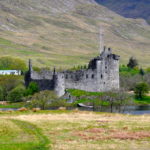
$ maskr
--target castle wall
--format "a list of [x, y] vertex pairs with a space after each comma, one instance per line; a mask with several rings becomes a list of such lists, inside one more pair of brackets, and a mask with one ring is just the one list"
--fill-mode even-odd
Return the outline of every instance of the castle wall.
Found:
[[37, 83], [39, 87], [40, 90], [54, 90], [54, 86], [53, 73], [52, 71], [42, 70], [41, 72], [31, 71], [30, 74], [30, 82], [33, 81]]
[[33, 71], [31, 71], [31, 78], [35, 80], [40, 80], [44, 79], [51, 80], [53, 79], [53, 72], [48, 70], [43, 70], [39, 72]]
[[65, 87], [69, 89], [78, 89], [82, 90], [89, 91], [93, 92], [98, 91], [97, 80], [97, 75], [96, 70], [88, 69], [90, 70], [82, 70], [74, 72], [69, 72], [65, 73]]
[[39, 88], [41, 91], [44, 90], [54, 90], [54, 80], [42, 79], [38, 80], [34, 79], [31, 79], [30, 82], [32, 82], [32, 81], [37, 83]]

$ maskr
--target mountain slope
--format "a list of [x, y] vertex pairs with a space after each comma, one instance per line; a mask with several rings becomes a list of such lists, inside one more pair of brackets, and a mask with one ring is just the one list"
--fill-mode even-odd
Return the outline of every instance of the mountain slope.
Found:
[[113, 47], [115, 53], [121, 55], [121, 62], [126, 63], [130, 56], [134, 55], [139, 60], [142, 65], [147, 66], [149, 65], [150, 53], [149, 49], [150, 45], [150, 26], [145, 24], [143, 20], [127, 19], [116, 14], [104, 7], [98, 4], [93, 0], [48, 0], [4, 0], [6, 1], [0, 0], [0, 56], [8, 55], [21, 58], [25, 60], [33, 59], [35, 65], [40, 66], [55, 66], [68, 67], [87, 63], [92, 56], [98, 55], [99, 35], [99, 26], [101, 25], [105, 31], [104, 36], [105, 45]]
[[119, 14], [125, 17], [130, 18], [142, 18], [146, 20], [150, 23], [150, 0], [95, 0], [99, 3], [114, 11]]

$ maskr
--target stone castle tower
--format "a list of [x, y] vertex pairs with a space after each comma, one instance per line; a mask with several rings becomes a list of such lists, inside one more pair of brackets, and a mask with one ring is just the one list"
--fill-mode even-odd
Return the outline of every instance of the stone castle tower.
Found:
[[119, 58], [121, 58], [117, 55], [113, 54], [111, 48], [106, 48], [105, 46], [100, 54], [100, 55], [94, 58], [90, 61], [87, 69], [76, 70], [76, 71], [65, 70], [61, 72], [56, 72], [54, 68], [54, 71], [46, 70], [42, 70], [39, 72], [37, 72], [32, 69], [32, 64], [30, 59], [29, 62], [29, 70], [25, 77], [25, 82], [27, 87], [31, 81], [32, 81], [36, 82], [39, 86], [40, 90], [53, 90], [58, 94], [56, 95], [61, 96], [65, 94], [65, 89], [78, 89], [93, 92], [101, 92], [114, 90], [118, 90], [119, 88]]

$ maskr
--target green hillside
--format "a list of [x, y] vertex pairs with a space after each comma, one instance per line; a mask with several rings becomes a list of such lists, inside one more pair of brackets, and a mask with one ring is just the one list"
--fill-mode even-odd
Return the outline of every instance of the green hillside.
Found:
[[87, 63], [91, 57], [98, 55], [99, 39], [99, 26], [101, 25], [105, 32], [105, 45], [112, 47], [115, 53], [121, 55], [121, 63], [127, 63], [130, 56], [135, 56], [139, 61], [140, 65], [144, 65], [146, 67], [150, 65], [149, 58], [150, 60], [150, 26], [145, 24], [143, 20], [127, 19], [120, 16], [102, 6], [97, 4], [94, 0], [80, 0], [76, 1], [72, 0], [56, 0], [58, 1], [50, 0], [6, 0], [4, 1], [0, 1], [0, 56], [12, 56], [21, 58], [27, 61], [30, 57], [33, 61], [35, 66], [45, 66], [51, 67], [55, 66], [68, 67]]

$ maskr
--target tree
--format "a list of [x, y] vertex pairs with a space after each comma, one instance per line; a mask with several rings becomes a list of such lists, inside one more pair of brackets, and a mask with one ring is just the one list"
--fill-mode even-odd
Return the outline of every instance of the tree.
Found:
[[26, 65], [24, 61], [20, 59], [16, 58], [8, 57], [1, 57], [0, 60], [0, 69], [3, 70], [20, 70], [25, 71], [26, 69]]
[[0, 85], [0, 101], [3, 101], [4, 99], [4, 92], [2, 87]]
[[145, 71], [141, 68], [140, 68], [139, 73], [142, 77], [143, 76], [145, 75]]
[[3, 100], [7, 100], [7, 96], [10, 91], [15, 88], [19, 85], [23, 85], [23, 78], [20, 76], [16, 76], [10, 75], [8, 76], [0, 76], [0, 86], [2, 87], [3, 91]]
[[106, 92], [101, 98], [103, 100], [108, 102], [110, 106], [110, 111], [113, 112], [113, 106], [115, 105], [116, 99], [116, 93], [115, 93], [111, 91], [110, 92]]
[[129, 64], [128, 62], [127, 66], [132, 69], [138, 66], [138, 62], [137, 59], [136, 59], [132, 57], [129, 59]]
[[101, 100], [108, 102], [110, 107], [110, 111], [113, 112], [113, 109], [114, 107], [117, 108], [117, 111], [120, 112], [122, 111], [121, 107], [123, 107], [130, 103], [130, 99], [129, 95], [125, 93], [126, 92], [119, 90], [121, 91], [113, 91], [105, 92], [104, 95], [101, 96]]
[[12, 90], [8, 93], [7, 100], [11, 102], [19, 102], [23, 101], [23, 99], [25, 92], [25, 88], [21, 87], [16, 87], [16, 88]]
[[138, 74], [134, 75], [124, 75], [120, 74], [120, 84], [121, 88], [124, 88], [126, 90], [134, 90], [135, 87], [138, 82], [143, 82], [142, 76]]
[[84, 65], [84, 69], [87, 69], [87, 65]]
[[26, 96], [35, 94], [35, 93], [39, 92], [39, 88], [37, 83], [35, 82], [30, 82], [30, 83], [26, 91]]
[[135, 95], [137, 98], [141, 99], [144, 97], [142, 96], [146, 96], [144, 95], [149, 92], [149, 85], [147, 83], [143, 82], [139, 83], [137, 83], [134, 90]]
[[42, 91], [38, 93], [36, 93], [32, 96], [28, 97], [27, 98], [26, 100], [30, 102], [27, 104], [30, 108], [37, 108], [37, 107], [42, 109], [43, 110], [49, 107], [49, 105], [57, 100], [58, 100], [58, 99], [55, 93], [52, 91], [44, 90], [46, 91]]

